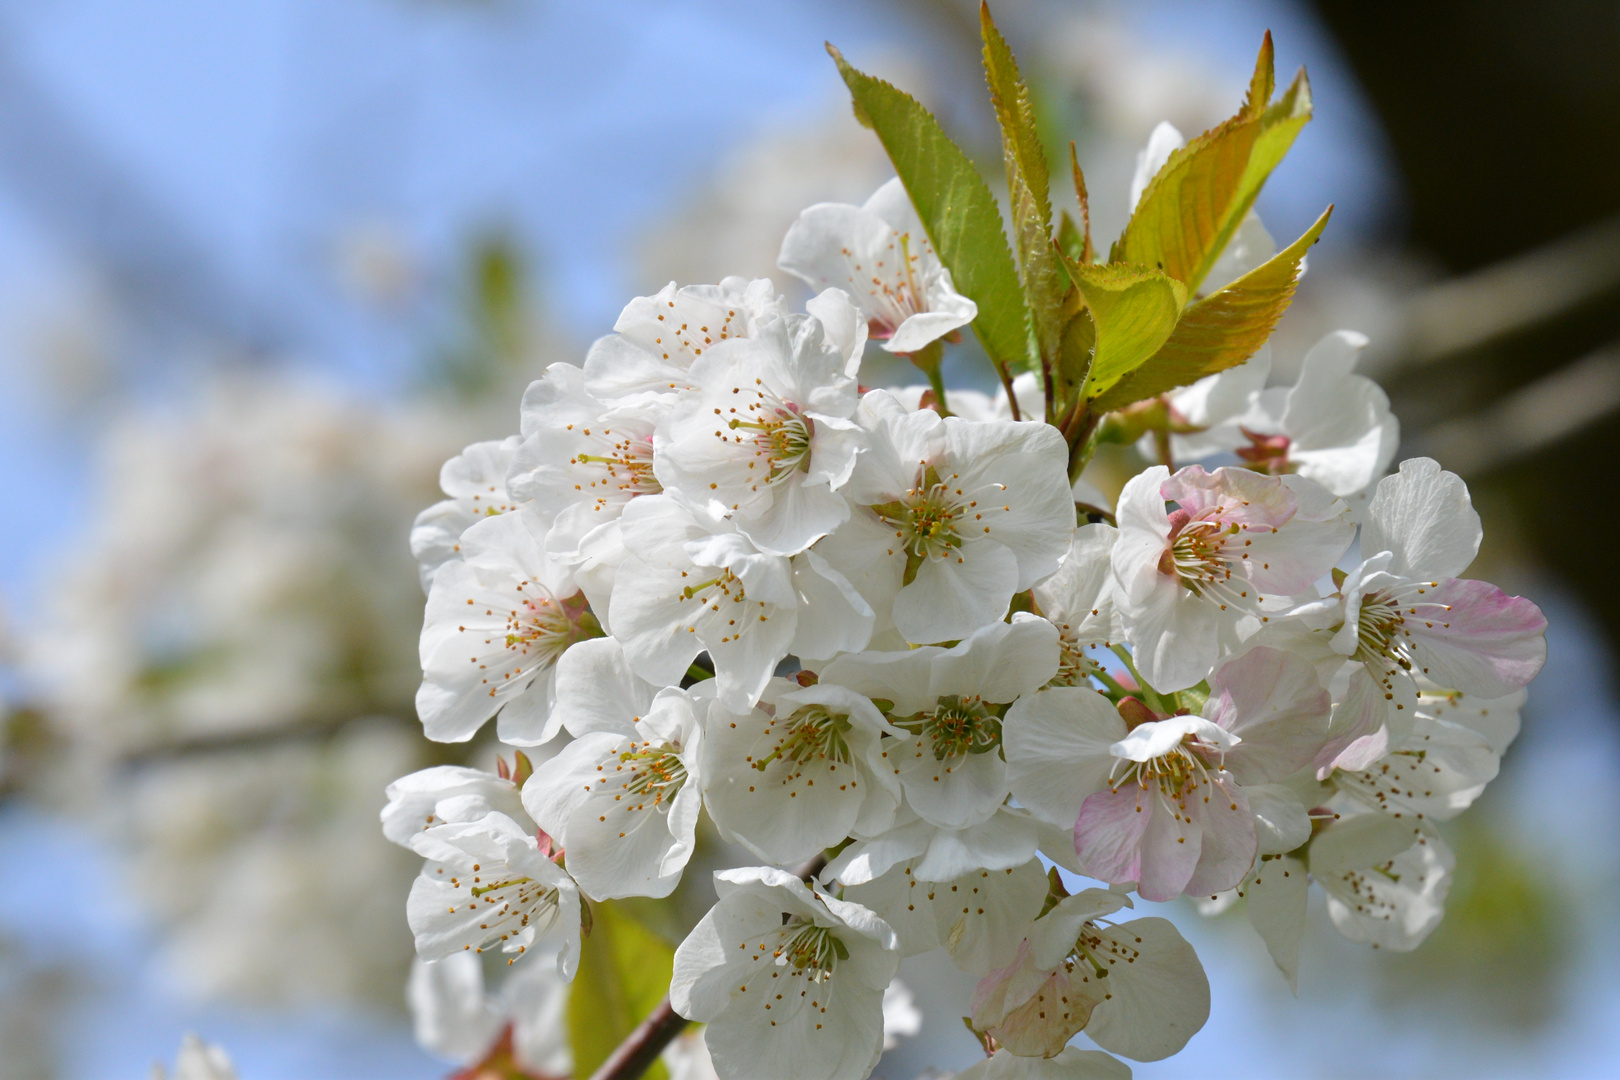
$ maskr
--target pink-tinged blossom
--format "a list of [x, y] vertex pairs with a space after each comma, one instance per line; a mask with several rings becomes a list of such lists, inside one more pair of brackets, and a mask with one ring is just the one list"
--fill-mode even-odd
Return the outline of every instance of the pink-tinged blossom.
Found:
[[973, 1025], [1016, 1054], [1028, 1057], [1056, 1057], [1080, 1030], [1105, 1050], [1140, 1061], [1158, 1061], [1179, 1051], [1207, 1020], [1209, 1011], [1209, 983], [1195, 952], [1169, 921], [1151, 917], [1118, 924], [1108, 918], [1131, 902], [1118, 890], [1089, 889], [1060, 901], [1052, 910], [1035, 921], [1011, 964], [980, 979], [971, 1006]]
[[1171, 475], [1164, 466], [1146, 469], [1126, 485], [1119, 502], [1119, 537], [1113, 548], [1112, 567], [1117, 586], [1116, 604], [1124, 618], [1138, 669], [1155, 689], [1172, 692], [1198, 684], [1222, 655], [1232, 652], [1267, 619], [1259, 605], [1263, 594], [1289, 596], [1302, 593], [1330, 570], [1354, 537], [1346, 505], [1318, 485], [1297, 476], [1267, 477], [1242, 469], [1221, 468], [1210, 474], [1196, 465]]
[[977, 314], [977, 304], [955, 291], [950, 273], [937, 256], [899, 178], [887, 182], [861, 207], [846, 204], [818, 203], [803, 211], [785, 236], [777, 265], [819, 289], [831, 287], [847, 291], [864, 316], [873, 339], [883, 341], [888, 352], [911, 353], [973, 321]]
[[[1463, 481], [1426, 458], [1403, 461], [1399, 473], [1382, 479], [1368, 508], [1360, 543], [1366, 560], [1348, 575], [1341, 586], [1342, 621], [1331, 643], [1336, 652], [1363, 666], [1372, 685], [1360, 688], [1365, 705], [1362, 734], [1377, 735], [1381, 725], [1391, 729], [1382, 737], [1386, 746], [1406, 733], [1419, 675], [1429, 684], [1485, 698], [1505, 697], [1527, 685], [1545, 661], [1545, 618], [1535, 603], [1508, 595], [1489, 583], [1458, 577], [1472, 561], [1483, 534]], [[1340, 767], [1357, 768], [1360, 762], [1350, 760]]]
[[[1125, 719], [1092, 692], [1076, 688], [1047, 689], [1008, 713], [1009, 767], [1019, 799], [1047, 820], [1059, 821], [1073, 808], [1075, 796], [1050, 781], [1054, 762], [1065, 763], [1079, 783], [1103, 785], [1082, 799], [1073, 827], [1077, 863], [1082, 873], [1115, 884], [1136, 883], [1144, 899], [1166, 901], [1181, 893], [1210, 894], [1233, 888], [1249, 872], [1259, 847], [1256, 817], [1246, 789], [1272, 784], [1311, 763], [1327, 736], [1330, 700], [1309, 664], [1287, 653], [1260, 646], [1226, 663], [1210, 676], [1210, 695], [1202, 716], [1172, 716], [1140, 723], [1127, 731]], [[1066, 715], [1070, 732], [1066, 738], [1058, 729]]]

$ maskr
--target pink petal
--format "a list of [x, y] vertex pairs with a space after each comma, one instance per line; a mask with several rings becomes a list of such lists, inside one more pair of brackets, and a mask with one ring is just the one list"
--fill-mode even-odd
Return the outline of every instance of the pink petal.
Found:
[[1148, 793], [1154, 804], [1141, 844], [1141, 874], [1137, 891], [1142, 898], [1154, 901], [1168, 901], [1181, 894], [1187, 887], [1199, 863], [1204, 831], [1192, 801], [1203, 797], [1203, 789], [1195, 786], [1186, 797], [1188, 805], [1182, 806], [1151, 788]]
[[1139, 881], [1141, 873], [1141, 839], [1151, 817], [1155, 798], [1134, 782], [1092, 794], [1083, 803], [1073, 831], [1077, 860], [1083, 874], [1113, 884]]
[[1512, 597], [1488, 582], [1451, 578], [1404, 609], [1405, 629], [1411, 633], [1418, 663], [1429, 678], [1445, 687], [1488, 697], [1503, 696], [1526, 685], [1540, 671], [1546, 656], [1545, 637], [1546, 619], [1536, 605], [1521, 597]]
[[1209, 795], [1208, 803], [1200, 802], [1197, 808], [1202, 828], [1202, 844], [1196, 869], [1184, 887], [1189, 895], [1211, 895], [1237, 887], [1252, 867], [1258, 850], [1258, 840], [1252, 811], [1241, 787], [1228, 773], [1211, 774], [1212, 786], [1204, 791]]

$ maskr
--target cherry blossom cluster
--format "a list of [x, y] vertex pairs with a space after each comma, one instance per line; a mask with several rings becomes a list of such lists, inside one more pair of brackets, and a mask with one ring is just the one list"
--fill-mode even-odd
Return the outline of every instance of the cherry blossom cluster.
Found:
[[[423, 992], [468, 983], [464, 1026], [482, 1043], [504, 1015], [460, 956], [498, 950], [517, 963], [507, 1000], [550, 994], [576, 971], [589, 902], [672, 895], [689, 868], [703, 816], [744, 863], [714, 874], [715, 903], [675, 952], [671, 1004], [699, 1023], [717, 1076], [864, 1080], [884, 1048], [884, 999], [903, 958], [939, 949], [979, 983], [962, 1010], [988, 1052], [973, 1076], [1115, 1077], [1179, 1051], [1208, 1018], [1210, 988], [1195, 950], [1166, 918], [1132, 916], [1133, 902], [1191, 897], [1214, 909], [1240, 899], [1278, 966], [1293, 983], [1311, 881], [1342, 935], [1388, 949], [1413, 949], [1440, 920], [1454, 859], [1434, 824], [1465, 810], [1494, 775], [1544, 651], [1544, 618], [1532, 603], [1465, 576], [1482, 537], [1464, 482], [1423, 457], [1390, 468], [1398, 433], [1381, 390], [1353, 370], [1362, 337], [1331, 333], [1303, 358], [1295, 384], [1268, 388], [1269, 353], [1156, 399], [1164, 423], [1143, 439], [1144, 465], [1112, 500], [1074, 471], [1071, 442], [1044, 415], [1043, 382], [1025, 375], [1000, 395], [865, 387], [860, 374], [869, 341], [908, 357], [935, 347], [975, 320], [897, 179], [863, 204], [808, 208], [785, 236], [779, 266], [819, 291], [795, 312], [768, 279], [668, 288], [634, 300], [579, 364], [552, 364], [524, 395], [518, 435], [472, 446], [444, 466], [445, 500], [421, 514], [411, 540], [428, 590], [417, 710], [431, 739], [466, 742], [492, 718], [500, 741], [526, 749], [516, 769], [427, 768], [390, 785], [384, 832], [426, 860], [406, 906], [421, 961]], [[1231, 279], [1269, 258], [1276, 248], [1251, 212], [1212, 273]], [[1144, 153], [1139, 172], [1151, 179], [1180, 141], [1166, 125]], [[1104, 1052], [1067, 1048], [1081, 1031]]]

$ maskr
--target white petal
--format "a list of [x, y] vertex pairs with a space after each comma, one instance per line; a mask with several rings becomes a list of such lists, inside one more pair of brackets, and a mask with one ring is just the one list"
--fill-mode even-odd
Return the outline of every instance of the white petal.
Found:
[[1380, 480], [1363, 524], [1362, 551], [1369, 554], [1388, 550], [1395, 554], [1389, 572], [1412, 577], [1441, 579], [1461, 576], [1476, 555], [1483, 535], [1479, 517], [1472, 507], [1466, 485], [1454, 474], [1443, 471], [1435, 460], [1416, 458], [1402, 462], [1398, 473]]

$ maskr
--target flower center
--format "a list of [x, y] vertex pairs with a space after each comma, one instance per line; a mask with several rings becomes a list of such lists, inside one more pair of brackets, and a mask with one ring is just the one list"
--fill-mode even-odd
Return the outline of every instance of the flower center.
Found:
[[[711, 571], [698, 570], [697, 573], [714, 572], [714, 577], [684, 586], [678, 596], [679, 601], [697, 601], [697, 609], [684, 612], [688, 619], [690, 632], [696, 632], [696, 622], [708, 617], [711, 627], [719, 621], [712, 617], [721, 614], [722, 603], [729, 602], [732, 606], [721, 640], [722, 645], [735, 640], [754, 622], [768, 622], [770, 617], [763, 601], [756, 601], [753, 608], [746, 607], [747, 597], [743, 582], [729, 569], [715, 569]], [[689, 579], [693, 571], [681, 571], [681, 577]]]
[[1050, 686], [1090, 686], [1090, 680], [1092, 676], [1105, 670], [1101, 664], [1086, 654], [1083, 646], [1067, 632], [1060, 632], [1059, 644], [1060, 650], [1058, 671], [1051, 681]]
[[583, 592], [561, 601], [524, 593], [520, 601], [507, 618], [506, 648], [537, 660], [542, 664], [552, 664], [568, 647], [581, 640], [602, 636], [601, 624], [589, 610]]
[[940, 698], [934, 709], [914, 716], [895, 720], [895, 725], [931, 742], [933, 754], [936, 760], [991, 752], [1001, 744], [1002, 720], [992, 708], [976, 696], [964, 697], [950, 695]]
[[1114, 792], [1134, 781], [1143, 792], [1155, 786], [1162, 797], [1184, 806], [1191, 793], [1201, 786], [1212, 785], [1208, 772], [1211, 764], [1207, 759], [1219, 753], [1219, 749], [1199, 741], [1189, 734], [1181, 744], [1167, 753], [1143, 762], [1120, 761], [1126, 768], [1109, 783]]
[[815, 426], [812, 420], [801, 413], [797, 404], [782, 399], [764, 387], [762, 380], [755, 378], [753, 387], [733, 387], [732, 392], [741, 403], [723, 411], [719, 406], [714, 409], [715, 414], [725, 419], [724, 427], [715, 431], [715, 436], [728, 446], [747, 446], [755, 457], [747, 465], [751, 471], [764, 464], [766, 484], [776, 484], [809, 470]]
[[[558, 915], [561, 896], [558, 890], [526, 876], [508, 877], [492, 874], [497, 880], [485, 881], [485, 872], [475, 863], [470, 882], [459, 875], [450, 879], [455, 887], [467, 887], [470, 895], [469, 910], [478, 911], [482, 907], [479, 929], [485, 932], [471, 950], [480, 953], [497, 943], [506, 942], [532, 926], [536, 932], [543, 932]], [[520, 945], [516, 951], [523, 952], [526, 948]]]
[[[968, 499], [962, 489], [950, 486], [958, 477], [943, 480], [934, 466], [926, 466], [920, 473], [916, 484], [899, 499], [870, 507], [881, 520], [893, 527], [908, 560], [902, 583], [909, 585], [924, 559], [947, 557], [962, 546], [961, 528], [967, 523], [968, 512], [978, 506], [978, 498]], [[1004, 485], [994, 483], [993, 488], [998, 492], [1006, 490]], [[974, 521], [980, 521], [987, 509], [974, 516]]]
[[848, 950], [830, 929], [817, 925], [801, 916], [791, 915], [783, 926], [783, 941], [774, 951], [775, 963], [779, 966], [790, 965], [797, 970], [806, 972], [815, 981], [830, 977], [838, 961], [848, 959]]
[[624, 793], [638, 797], [641, 801], [628, 808], [634, 810], [644, 809], [649, 802], [655, 807], [673, 798], [681, 790], [688, 778], [686, 766], [679, 756], [679, 749], [666, 744], [654, 745], [647, 743], [638, 744], [633, 742], [630, 749], [619, 754], [619, 771], [629, 766], [629, 777], [621, 782]]
[[[873, 340], [887, 340], [911, 316], [925, 310], [924, 295], [917, 279], [916, 271], [920, 253], [911, 253], [911, 235], [906, 232], [895, 232], [891, 250], [901, 264], [899, 269], [885, 265], [885, 258], [869, 269], [869, 286], [867, 300], [874, 313], [869, 322], [869, 334]], [[857, 273], [867, 269], [858, 263], [854, 266]]]
[[1244, 529], [1237, 522], [1227, 523], [1217, 518], [1193, 518], [1186, 510], [1178, 509], [1169, 513], [1170, 531], [1168, 544], [1160, 556], [1158, 569], [1195, 595], [1216, 603], [1224, 610], [1229, 606], [1249, 609], [1256, 599], [1244, 576], [1234, 574], [1243, 556], [1233, 559], [1226, 548]]
[[[846, 737], [853, 727], [846, 714], [834, 714], [821, 705], [804, 705], [784, 720], [786, 730], [768, 754], [752, 762], [754, 769], [764, 772], [773, 760], [784, 759], [801, 766], [827, 760], [836, 764], [848, 764], [854, 758]], [[773, 729], [779, 721], [773, 719], [770, 724]]]
[[578, 454], [572, 459], [571, 464], [597, 464], [605, 467], [606, 477], [589, 481], [585, 486], [587, 490], [603, 489], [596, 499], [598, 509], [610, 502], [639, 495], [660, 493], [663, 489], [653, 472], [653, 446], [651, 438], [646, 436], [617, 436], [609, 429], [603, 429], [597, 438], [605, 452], [600, 454]]
[[1357, 620], [1357, 647], [1352, 659], [1387, 672], [1397, 668], [1410, 673], [1413, 667], [1412, 632], [1406, 625], [1408, 618], [1415, 618], [1429, 626], [1450, 626], [1446, 619], [1451, 606], [1420, 599], [1439, 583], [1431, 581], [1406, 584], [1366, 594], [1362, 597]]

